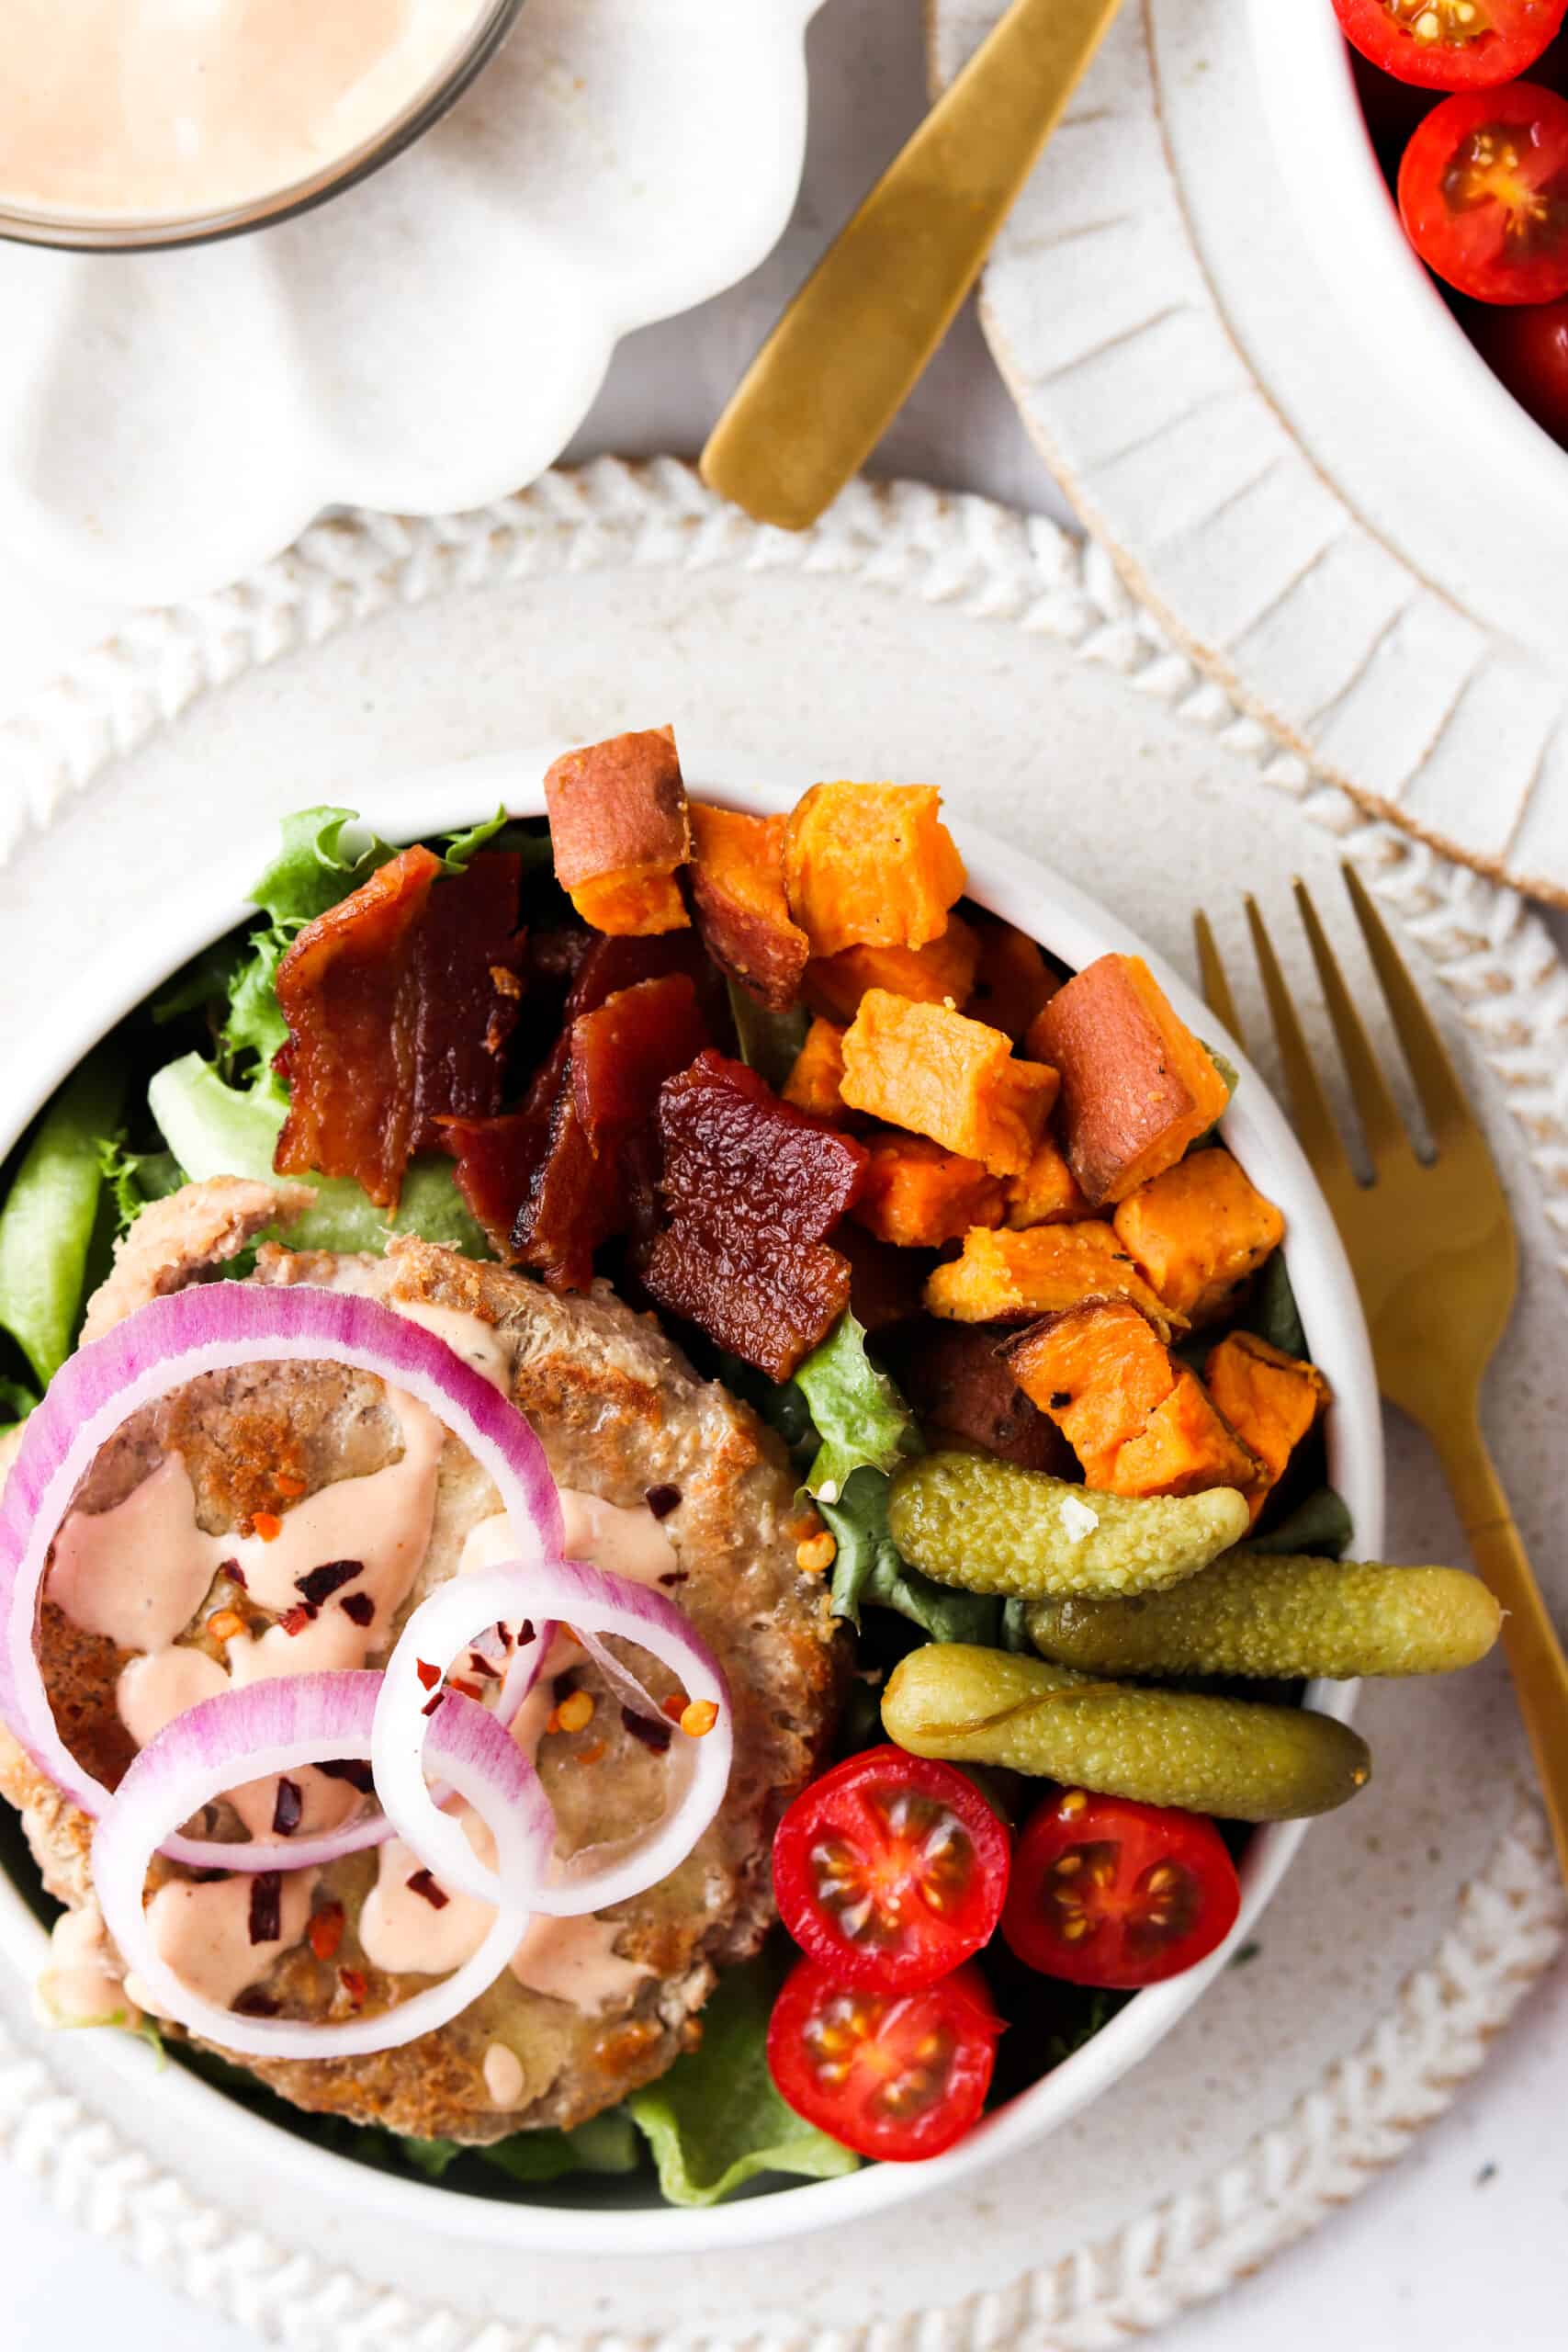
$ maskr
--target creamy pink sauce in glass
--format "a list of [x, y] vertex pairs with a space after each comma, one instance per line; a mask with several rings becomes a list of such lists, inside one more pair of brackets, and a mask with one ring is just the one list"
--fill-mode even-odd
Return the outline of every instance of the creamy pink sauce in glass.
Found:
[[0, 41], [8, 65], [0, 79], [0, 205], [15, 211], [101, 221], [200, 218], [231, 211], [308, 181], [373, 141], [449, 68], [485, 13], [484, 0], [0, 0]]

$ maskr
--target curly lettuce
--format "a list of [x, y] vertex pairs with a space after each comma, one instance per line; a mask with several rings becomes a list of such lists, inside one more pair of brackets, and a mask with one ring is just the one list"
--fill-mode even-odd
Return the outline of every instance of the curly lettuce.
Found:
[[[111, 1054], [98, 1053], [83, 1064], [46, 1107], [25, 1148], [0, 1214], [0, 1325], [16, 1344], [40, 1393], [71, 1351], [79, 1324], [103, 1195], [102, 1139], [118, 1122], [125, 1083]], [[19, 1419], [34, 1399], [25, 1383], [7, 1374], [0, 1409]]]

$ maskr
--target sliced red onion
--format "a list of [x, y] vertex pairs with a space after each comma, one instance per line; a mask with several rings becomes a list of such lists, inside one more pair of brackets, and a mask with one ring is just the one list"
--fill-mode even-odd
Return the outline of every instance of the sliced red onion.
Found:
[[[733, 1757], [733, 1727], [728, 1690], [718, 1663], [679, 1610], [666, 1597], [583, 1564], [510, 1564], [451, 1579], [415, 1610], [387, 1665], [376, 1713], [372, 1754], [378, 1795], [399, 1833], [446, 1886], [493, 1903], [505, 1888], [532, 1911], [559, 1917], [591, 1913], [641, 1892], [668, 1875], [689, 1853], [722, 1804]], [[443, 1667], [468, 1643], [478, 1624], [544, 1612], [569, 1622], [576, 1633], [626, 1638], [657, 1657], [677, 1675], [689, 1699], [713, 1702], [719, 1711], [713, 1729], [699, 1738], [674, 1733], [671, 1747], [671, 1801], [654, 1824], [609, 1848], [592, 1849], [537, 1871], [525, 1888], [481, 1863], [457, 1824], [437, 1809], [423, 1776], [430, 1667]]]
[[160, 1956], [146, 1920], [143, 1894], [148, 1865], [175, 1826], [237, 1778], [262, 1778], [339, 1758], [369, 1758], [379, 1676], [362, 1669], [273, 1679], [215, 1695], [175, 1717], [135, 1758], [95, 1832], [91, 1873], [107, 1928], [126, 1965], [167, 2016], [203, 2039], [236, 2054], [276, 2059], [347, 2057], [404, 2045], [456, 2018], [494, 1981], [521, 1940], [529, 1907], [521, 1891], [547, 1869], [554, 1824], [536, 1771], [491, 1713], [459, 1694], [448, 1693], [427, 1729], [432, 1761], [484, 1819], [495, 1840], [501, 1869], [491, 1897], [497, 1914], [477, 1952], [442, 1982], [378, 2015], [331, 2025], [244, 2016], [207, 2000], [184, 1984]]
[[669, 1721], [658, 1702], [637, 1677], [608, 1648], [604, 1642], [583, 1627], [579, 1627], [582, 1647], [619, 1701], [633, 1713], [667, 1724]]
[[[165, 1839], [160, 1849], [165, 1858], [195, 1870], [220, 1870], [241, 1874], [325, 1867], [350, 1855], [378, 1848], [396, 1833], [385, 1814], [378, 1810], [347, 1822], [335, 1830], [310, 1837], [275, 1840], [222, 1841], [175, 1835]], [[516, 1645], [505, 1671], [495, 1707], [490, 1711], [502, 1729], [509, 1729], [537, 1679], [555, 1633], [553, 1623], [540, 1623], [534, 1642]], [[445, 1809], [454, 1792], [443, 1782], [430, 1790], [433, 1804]]]
[[[70, 1358], [26, 1423], [0, 1506], [0, 1717], [56, 1786], [92, 1816], [101, 1815], [109, 1793], [73, 1756], [59, 1736], [36, 1654], [38, 1619], [50, 1547], [82, 1478], [102, 1447], [134, 1413], [203, 1374], [259, 1363], [303, 1360], [337, 1362], [377, 1375], [423, 1402], [460, 1440], [493, 1480], [524, 1555], [556, 1558], [562, 1544], [561, 1504], [539, 1442], [520, 1412], [441, 1339], [374, 1300], [303, 1285], [279, 1288], [216, 1282], [153, 1301]], [[251, 1845], [247, 1869], [299, 1867], [300, 1849]]]

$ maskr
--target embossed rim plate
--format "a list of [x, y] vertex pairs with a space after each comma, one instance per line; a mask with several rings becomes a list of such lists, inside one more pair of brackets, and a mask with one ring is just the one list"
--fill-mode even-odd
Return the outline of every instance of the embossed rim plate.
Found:
[[[1535, 895], [1568, 904], [1568, 663], [1557, 618], [1568, 514], [1568, 469], [1486, 374], [1387, 242], [1398, 232], [1336, 111], [1329, 1], [1127, 0], [998, 241], [981, 288], [982, 323], [1029, 435], [1143, 602], [1224, 689], [1368, 810], [1445, 854]], [[1332, 176], [1343, 145], [1358, 178], [1323, 198], [1331, 214], [1366, 193], [1365, 254], [1325, 273], [1317, 267], [1267, 124], [1261, 75], [1302, 149], [1319, 132], [1325, 152], [1303, 164]], [[929, 53], [933, 87], [951, 75], [1000, 13], [1004, 0], [931, 0]], [[1447, 386], [1481, 436], [1453, 463], [1448, 423], [1425, 421]], [[1358, 341], [1353, 318], [1379, 301], [1379, 277], [1391, 281], [1376, 341]], [[1436, 356], [1417, 398], [1409, 390], [1424, 351]]]
[[[504, 2203], [381, 2174], [282, 2133], [196, 2078], [174, 2069], [160, 2083], [186, 2103], [204, 2136], [235, 2126], [267, 2134], [294, 2167], [305, 2163], [335, 2189], [396, 2216], [428, 2216], [436, 2199], [441, 2226], [488, 2243], [571, 2253], [696, 2252], [763, 2243], [846, 2222], [938, 2191], [1047, 2136], [1145, 2057], [1202, 1994], [1253, 1928], [1296, 1852], [1308, 1824], [1274, 1824], [1255, 1834], [1243, 1863], [1243, 1908], [1228, 1941], [1195, 1970], [1141, 1994], [1089, 2043], [991, 2117], [954, 2151], [921, 2165], [869, 2166], [852, 2175], [692, 2211], [662, 2205], [557, 2205], [545, 2197]], [[1314, 1359], [1326, 1371], [1337, 1397], [1327, 1426], [1330, 1474], [1346, 1498], [1369, 1556], [1382, 1549], [1383, 1528], [1382, 1430], [1371, 1351], [1356, 1286], [1331, 1217], [1292, 1132], [1239, 1046], [1224, 1039], [1241, 1079], [1222, 1132], [1286, 1217], [1292, 1279]], [[57, 1084], [110, 1027], [206, 944], [246, 917], [245, 886], [272, 853], [265, 836], [225, 853], [186, 899], [177, 929], [161, 913], [133, 928], [89, 969], [61, 1007], [58, 1031], [9, 1067], [2, 1154]], [[1074, 968], [1110, 950], [1145, 955], [1181, 1018], [1206, 1034], [1224, 1033], [1181, 977], [1133, 931], [1074, 885], [979, 827], [953, 822], [973, 897], [1031, 934]], [[483, 757], [404, 778], [366, 796], [365, 821], [393, 842], [468, 825], [503, 801], [513, 816], [543, 813], [542, 776], [557, 746]], [[736, 784], [750, 763], [706, 747], [685, 762], [694, 790], [763, 810], [787, 807], [815, 778], [805, 772], [788, 784]], [[47, 1939], [10, 1878], [0, 1881], [0, 1940], [19, 1970], [36, 1973]], [[1353, 1713], [1356, 1685], [1310, 1684], [1308, 1702], [1345, 1721]], [[146, 2052], [117, 2037], [105, 2037], [106, 2062], [143, 2071]]]

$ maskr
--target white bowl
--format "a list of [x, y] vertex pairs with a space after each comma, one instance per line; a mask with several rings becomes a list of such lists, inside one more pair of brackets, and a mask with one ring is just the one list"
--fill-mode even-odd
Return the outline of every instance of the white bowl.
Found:
[[1253, 48], [1269, 133], [1303, 235], [1345, 317], [1398, 398], [1398, 413], [1478, 499], [1491, 481], [1537, 503], [1541, 532], [1568, 525], [1568, 454], [1535, 422], [1475, 349], [1406, 237], [1369, 132], [1347, 46], [1329, 0], [1249, 0]]
[[[843, 2179], [795, 2186], [709, 2209], [678, 2211], [608, 2180], [510, 2203], [378, 2173], [287, 2134], [177, 2067], [149, 2079], [146, 2048], [113, 2032], [102, 2035], [103, 2063], [130, 2072], [144, 2094], [176, 2102], [203, 2144], [228, 2134], [317, 2184], [323, 2198], [346, 2197], [378, 2210], [391, 2225], [416, 2215], [455, 2235], [528, 2251], [684, 2255], [775, 2241], [904, 2204], [1032, 2146], [1114, 2083], [1169, 2031], [1249, 1934], [1301, 1843], [1304, 1823], [1268, 1826], [1253, 1837], [1242, 1869], [1243, 1905], [1231, 1939], [1200, 1967], [1136, 1996], [1092, 2041], [988, 2119], [950, 2154], [919, 2165], [871, 2166]], [[1224, 1041], [1241, 1079], [1223, 1131], [1228, 1145], [1287, 1217], [1289, 1265], [1313, 1358], [1327, 1374], [1337, 1398], [1326, 1425], [1330, 1475], [1352, 1510], [1359, 1550], [1374, 1556], [1383, 1544], [1382, 1427], [1371, 1348], [1354, 1281], [1330, 1216], [1298, 1144], [1262, 1081], [1231, 1039]], [[275, 851], [270, 833], [213, 861], [205, 888], [121, 935], [62, 1002], [56, 1028], [10, 1067], [0, 1155], [67, 1073], [107, 1030], [199, 949], [253, 913], [245, 891]], [[1203, 1034], [1224, 1037], [1213, 1017], [1179, 975], [1105, 908], [1029, 856], [978, 828], [954, 823], [973, 896], [1075, 968], [1111, 950], [1145, 956], [1179, 1014]], [[542, 775], [553, 752], [525, 751], [440, 767], [368, 796], [364, 819], [394, 842], [466, 826], [503, 802], [517, 816], [543, 813]], [[770, 811], [788, 807], [816, 775], [765, 786], [730, 782], [748, 763], [710, 756], [694, 788], [739, 808]], [[0, 1877], [0, 1945], [27, 1979], [37, 1973], [46, 1939], [18, 1888]], [[1345, 1721], [1352, 1713], [1356, 1685], [1313, 1684], [1309, 1703]]]

